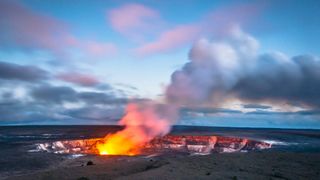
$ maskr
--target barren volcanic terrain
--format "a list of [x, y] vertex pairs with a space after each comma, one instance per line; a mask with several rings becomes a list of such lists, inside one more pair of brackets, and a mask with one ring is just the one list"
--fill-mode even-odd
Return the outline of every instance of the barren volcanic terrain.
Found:
[[47, 170], [21, 176], [15, 176], [8, 178], [14, 180], [25, 179], [29, 180], [40, 179], [74, 179], [83, 180], [88, 179], [92, 180], [99, 179], [135, 179], [139, 180], [144, 179], [228, 179], [232, 180], [239, 179], [250, 179], [254, 180], [259, 179], [273, 180], [294, 179], [319, 180], [320, 176], [320, 153], [304, 153], [282, 152], [268, 152], [234, 153], [216, 153], [208, 155], [198, 156], [188, 156], [180, 154], [174, 154], [163, 156], [152, 157], [138, 156], [88, 156], [67, 160], [57, 166]]
[[40, 127], [7, 127], [0, 130], [1, 134], [0, 139], [2, 156], [0, 156], [0, 179], [33, 179], [89, 179], [93, 180], [98, 179], [255, 179], [300, 179], [313, 180], [320, 179], [320, 158], [319, 145], [320, 132], [316, 130], [259, 129], [232, 128], [178, 127], [173, 129], [173, 133], [163, 137], [154, 139], [142, 147], [139, 153], [133, 156], [99, 155], [95, 145], [103, 139], [103, 134], [115, 132], [122, 128], [107, 126], [86, 126]]

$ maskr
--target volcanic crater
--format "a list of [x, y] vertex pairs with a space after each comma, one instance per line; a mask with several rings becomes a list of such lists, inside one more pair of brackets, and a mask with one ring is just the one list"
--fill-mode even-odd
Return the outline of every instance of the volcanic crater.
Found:
[[[203, 155], [213, 153], [221, 153], [244, 152], [267, 149], [271, 148], [272, 145], [268, 143], [244, 138], [232, 137], [216, 136], [194, 135], [168, 135], [161, 137], [157, 137], [147, 143], [136, 149], [139, 149], [138, 153], [132, 155], [147, 155], [158, 154], [175, 153], [196, 154]], [[36, 144], [36, 150], [38, 151], [61, 154], [101, 154], [97, 148], [97, 144], [103, 143], [104, 139], [102, 138], [94, 138], [90, 139], [84, 139], [72, 140], [56, 141]]]

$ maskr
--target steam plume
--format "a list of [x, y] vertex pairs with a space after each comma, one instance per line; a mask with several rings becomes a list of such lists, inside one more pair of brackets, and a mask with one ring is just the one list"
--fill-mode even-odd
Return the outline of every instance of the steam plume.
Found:
[[[125, 129], [115, 134], [106, 137], [106, 142], [98, 147], [101, 153], [112, 154], [133, 154], [138, 152], [137, 148], [157, 136], [163, 136], [169, 132], [171, 126], [177, 118], [178, 108], [182, 106], [195, 106], [205, 104], [209, 104], [214, 105], [223, 102], [230, 97], [256, 101], [260, 100], [285, 101], [289, 103], [301, 103], [309, 106], [320, 107], [320, 62], [318, 58], [310, 56], [299, 56], [290, 58], [283, 54], [278, 52], [260, 55], [258, 54], [259, 44], [253, 37], [245, 33], [239, 27], [233, 27], [228, 32], [226, 37], [213, 41], [202, 39], [196, 42], [190, 51], [189, 56], [190, 61], [183, 66], [182, 69], [176, 71], [172, 74], [171, 81], [166, 90], [165, 97], [165, 103], [160, 105], [153, 102], [140, 102], [128, 105], [126, 114], [119, 123], [125, 125]], [[120, 150], [115, 147], [123, 147]]]
[[262, 55], [258, 54], [259, 44], [252, 36], [243, 32], [238, 27], [234, 27], [229, 32], [229, 36], [221, 40], [215, 41], [210, 41], [206, 39], [202, 39], [195, 43], [189, 54], [190, 62], [186, 63], [181, 70], [177, 70], [172, 74], [171, 83], [168, 87], [166, 93], [166, 98], [169, 103], [176, 103], [189, 106], [196, 104], [208, 103], [212, 105], [222, 102], [228, 98], [233, 97], [244, 100], [257, 101], [265, 100], [272, 101], [284, 101], [290, 104], [296, 103], [314, 107], [320, 107], [320, 60], [316, 57], [305, 55], [298, 56], [291, 58], [280, 52], [275, 52]]

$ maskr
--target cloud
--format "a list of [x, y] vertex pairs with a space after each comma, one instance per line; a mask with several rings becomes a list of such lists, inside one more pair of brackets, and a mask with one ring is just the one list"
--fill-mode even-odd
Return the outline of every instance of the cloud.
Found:
[[155, 22], [159, 22], [159, 16], [158, 12], [148, 7], [141, 4], [126, 4], [126, 5], [113, 9], [108, 12], [107, 17], [108, 20], [111, 24], [112, 28], [121, 33], [125, 35], [132, 36], [136, 36], [137, 34], [146, 33], [150, 31], [154, 26], [155, 28]]
[[33, 88], [31, 91], [31, 94], [33, 98], [37, 101], [50, 104], [54, 103], [61, 104], [64, 102], [76, 102], [77, 100], [77, 92], [73, 89], [71, 87], [63, 86], [53, 86], [46, 84]]
[[186, 25], [184, 26], [179, 26], [165, 32], [161, 34], [159, 38], [156, 41], [145, 44], [139, 48], [135, 49], [135, 52], [139, 55], [146, 56], [144, 55], [149, 55], [157, 53], [165, 53], [176, 48], [177, 47], [182, 46], [186, 44], [191, 41], [195, 40], [198, 36], [200, 32], [201, 32], [199, 27], [190, 25]]
[[287, 116], [291, 115], [292, 117], [292, 115], [309, 116], [319, 116], [315, 119], [319, 119], [320, 115], [320, 110], [309, 110], [295, 111], [291, 112], [285, 111], [280, 112], [278, 111], [269, 111], [261, 110], [257, 110], [255, 111], [245, 113], [247, 114], [264, 115], [289, 115]]
[[244, 107], [242, 108], [251, 109], [269, 109], [273, 107], [270, 106], [258, 104], [246, 104], [242, 106]]
[[48, 16], [42, 15], [35, 13], [26, 7], [16, 2], [4, 0], [0, 2], [0, 23], [1, 27], [0, 34], [0, 46], [5, 48], [8, 47], [14, 47], [32, 49], [48, 49], [58, 54], [62, 54], [61, 44], [66, 45], [70, 44], [71, 37], [67, 32], [67, 25]]
[[159, 35], [159, 37], [152, 41], [144, 44], [140, 46], [134, 50], [138, 55], [145, 56], [157, 54], [162, 53], [168, 53], [172, 52], [178, 48], [184, 47], [187, 44], [192, 43], [196, 40], [204, 36], [211, 36], [222, 37], [228, 35], [228, 31], [233, 28], [234, 24], [242, 24], [240, 25], [249, 24], [256, 17], [261, 13], [264, 6], [264, 3], [254, 3], [250, 4], [222, 7], [207, 14], [204, 18], [200, 19], [197, 23], [185, 24], [178, 25], [164, 31]]
[[0, 79], [9, 80], [18, 80], [22, 81], [33, 82], [45, 80], [49, 78], [49, 73], [46, 71], [35, 66], [21, 65], [16, 64], [7, 62], [1, 62], [0, 60]]
[[47, 84], [42, 84], [38, 86], [37, 86], [32, 89], [30, 93], [33, 98], [37, 101], [38, 101], [51, 104], [61, 104], [65, 102], [83, 102], [89, 105], [95, 105], [99, 104], [110, 105], [122, 105], [127, 103], [128, 99], [124, 97], [117, 97], [117, 96], [113, 94], [112, 89], [107, 93], [102, 92], [90, 91], [81, 91], [79, 92], [70, 87], [66, 86], [54, 86]]
[[319, 70], [320, 66], [320, 59], [317, 57], [305, 55], [297, 56], [290, 58], [285, 58], [269, 54], [265, 55], [259, 56], [252, 68], [252, 70], [246, 74], [246, 76], [241, 77], [231, 90], [231, 93], [240, 98], [246, 100], [262, 100], [284, 101], [290, 103], [298, 103], [304, 105], [320, 108], [320, 85], [320, 74]]
[[246, 128], [250, 127], [255, 128], [262, 128], [260, 127], [269, 128], [294, 128], [300, 129], [304, 128], [313, 129], [319, 128], [319, 120], [320, 120], [319, 116], [310, 115], [302, 115], [294, 113], [280, 114], [281, 113], [275, 114], [252, 114], [244, 113], [246, 114], [239, 113], [241, 114], [223, 114], [223, 116], [216, 114], [212, 114], [209, 116], [189, 116], [182, 119], [179, 124], [185, 125], [202, 126], [227, 127], [242, 127]]
[[181, 108], [180, 111], [181, 116], [185, 117], [192, 116], [209, 116], [213, 114], [223, 113], [224, 114], [235, 114], [242, 113], [241, 111], [232, 109], [221, 108], [217, 108], [201, 107], [183, 107], [185, 108]]
[[115, 106], [115, 107], [108, 108], [104, 108], [93, 106], [86, 106], [86, 107], [74, 109], [67, 110], [64, 112], [62, 113], [73, 118], [77, 119], [92, 120], [96, 120], [101, 122], [99, 123], [106, 123], [106, 122], [110, 123], [118, 121], [118, 119], [122, 116], [124, 112], [124, 108], [122, 107]]
[[172, 75], [171, 82], [166, 91], [166, 98], [170, 103], [187, 106], [199, 104], [211, 104], [217, 106], [230, 98], [234, 98], [251, 102], [269, 102], [293, 104], [302, 104], [308, 107], [315, 108], [320, 108], [320, 70], [320, 59], [314, 56], [302, 55], [290, 58], [283, 54], [278, 52], [263, 54], [259, 54], [259, 45], [258, 41], [248, 34], [243, 32], [240, 28], [235, 26], [230, 30], [225, 38], [211, 41], [205, 39], [201, 39], [195, 43], [189, 53], [190, 61], [184, 65], [182, 69], [175, 71]]
[[30, 123], [39, 124], [94, 124], [113, 123], [120, 118], [123, 113], [124, 107], [129, 100], [127, 97], [119, 97], [113, 94], [114, 89], [110, 88], [108, 92], [84, 91], [77, 91], [71, 87], [65, 86], [55, 86], [42, 83], [34, 86], [28, 86], [28, 88], [26, 96], [20, 97], [14, 96], [13, 93], [5, 91], [0, 91], [0, 112], [2, 116], [0, 124], [26, 124]]
[[95, 58], [103, 56], [116, 55], [117, 49], [115, 44], [108, 42], [102, 42], [90, 40], [85, 40], [77, 38], [70, 32], [70, 28], [68, 24], [52, 17], [36, 12], [24, 5], [15, 1], [2, 0], [4, 1], [0, 1], [0, 47], [4, 49], [13, 50], [11, 49], [25, 50], [29, 52], [32, 50], [37, 50], [47, 51], [53, 54], [55, 58], [70, 61], [73, 57], [70, 51], [76, 49], [83, 53], [86, 58], [91, 57]]
[[[61, 104], [64, 102], [83, 102], [89, 105], [91, 104], [94, 105], [102, 104], [105, 105], [122, 105], [126, 104], [129, 100], [126, 96], [122, 96], [118, 95], [117, 90], [110, 86], [102, 92], [94, 91], [96, 90], [77, 91], [71, 87], [67, 86], [53, 86], [49, 84], [41, 84], [30, 89], [30, 93], [33, 98], [37, 101], [42, 101], [48, 103], [52, 103]], [[131, 98], [130, 101], [138, 101], [144, 99], [135, 98]]]
[[109, 94], [97, 92], [81, 92], [77, 94], [77, 96], [78, 98], [84, 101], [88, 104], [97, 104], [114, 105], [123, 105], [127, 103], [128, 101], [128, 99], [126, 98], [116, 97], [111, 93]]
[[25, 99], [19, 99], [15, 98], [12, 96], [5, 96], [0, 99], [0, 112], [2, 115], [2, 117], [0, 121], [0, 124], [23, 124], [34, 123], [38, 124], [45, 123], [53, 123], [56, 121], [60, 121], [60, 123], [66, 123], [66, 121], [62, 121], [62, 122], [59, 120], [64, 120], [69, 119], [60, 114], [59, 116], [59, 107], [54, 107], [48, 104], [41, 103], [39, 102], [35, 102], [29, 101]]
[[74, 72], [64, 72], [66, 73], [61, 73], [55, 76], [59, 79], [68, 82], [78, 85], [83, 86], [96, 86], [100, 84], [101, 82], [94, 76], [89, 74], [85, 74]]
[[318, 115], [320, 118], [319, 114], [320, 116], [320, 110], [304, 110], [302, 111], [298, 111], [297, 113], [301, 115]]

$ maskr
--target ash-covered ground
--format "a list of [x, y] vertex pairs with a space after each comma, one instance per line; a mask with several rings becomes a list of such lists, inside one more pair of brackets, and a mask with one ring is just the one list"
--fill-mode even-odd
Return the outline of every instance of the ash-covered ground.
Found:
[[[81, 153], [55, 153], [36, 149], [41, 144], [51, 144], [55, 142], [70, 142], [79, 139], [101, 138], [107, 133], [114, 132], [122, 128], [115, 126], [22, 126], [20, 127], [0, 127], [1, 156], [0, 161], [0, 179], [77, 179], [83, 177], [90, 179], [113, 179], [117, 178], [134, 179], [228, 179], [319, 179], [320, 155], [320, 131], [316, 130], [261, 129], [239, 128], [184, 127], [174, 127], [170, 137], [186, 137], [205, 136], [211, 138], [200, 143], [201, 147], [189, 138], [174, 140], [175, 144], [181, 144], [184, 150], [189, 147], [194, 153], [201, 149], [206, 152], [209, 145], [211, 149], [209, 155], [195, 156], [193, 152], [180, 151], [168, 152], [162, 155], [151, 153], [132, 157], [124, 156], [106, 156], [88, 155]], [[253, 148], [261, 142], [272, 145], [272, 149], [265, 149]], [[224, 150], [238, 150], [231, 153], [220, 153]], [[164, 145], [170, 144], [165, 141]]]

